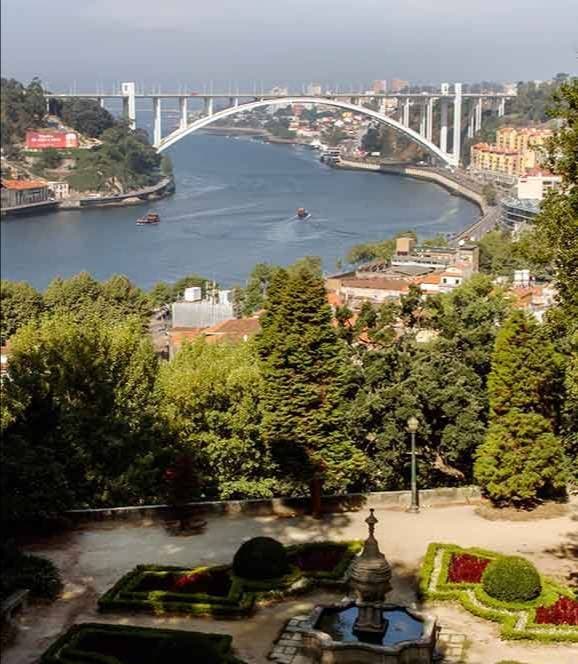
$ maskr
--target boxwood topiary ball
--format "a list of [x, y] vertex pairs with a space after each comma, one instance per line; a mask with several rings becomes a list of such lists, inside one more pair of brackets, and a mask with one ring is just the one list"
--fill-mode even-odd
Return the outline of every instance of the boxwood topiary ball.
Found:
[[482, 577], [483, 588], [487, 594], [496, 599], [507, 602], [526, 602], [535, 598], [541, 593], [541, 582], [539, 574], [533, 564], [521, 557], [515, 556], [502, 556], [491, 562], [486, 568]]
[[233, 562], [233, 570], [235, 575], [244, 578], [258, 580], [277, 578], [286, 575], [289, 570], [288, 558], [284, 547], [280, 542], [268, 537], [256, 537], [244, 543], [235, 554]]

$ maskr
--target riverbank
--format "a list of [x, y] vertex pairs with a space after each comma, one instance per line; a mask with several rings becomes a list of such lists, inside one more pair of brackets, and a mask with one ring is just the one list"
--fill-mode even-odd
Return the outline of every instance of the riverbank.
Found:
[[462, 241], [479, 241], [484, 235], [498, 226], [500, 222], [500, 207], [495, 205], [488, 205], [482, 192], [482, 185], [474, 182], [462, 174], [437, 168], [398, 164], [390, 164], [341, 160], [335, 167], [350, 170], [360, 170], [377, 172], [411, 178], [436, 184], [442, 187], [451, 193], [466, 199], [475, 204], [481, 212], [481, 217], [452, 237], [452, 244]]
[[159, 200], [172, 195], [175, 191], [174, 179], [170, 176], [161, 179], [158, 183], [142, 189], [111, 196], [91, 196], [65, 199], [61, 200], [49, 200], [34, 204], [11, 207], [1, 209], [1, 217], [21, 216], [40, 213], [47, 214], [51, 212], [68, 211], [75, 211], [98, 208], [123, 207], [130, 205], [138, 205], [153, 200]]
[[268, 130], [264, 128], [251, 128], [231, 126], [224, 126], [216, 127], [212, 126], [201, 130], [203, 133], [230, 136], [240, 136], [245, 135], [263, 139], [267, 142], [277, 144], [302, 145], [307, 146], [310, 144], [295, 138], [282, 138], [274, 135]]

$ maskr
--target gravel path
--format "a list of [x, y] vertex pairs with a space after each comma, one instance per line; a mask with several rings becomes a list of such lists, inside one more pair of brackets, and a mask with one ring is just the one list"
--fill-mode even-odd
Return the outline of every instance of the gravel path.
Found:
[[[64, 595], [51, 606], [31, 606], [21, 618], [19, 639], [1, 655], [3, 664], [32, 664], [51, 642], [71, 624], [88, 621], [110, 622], [143, 625], [162, 625], [178, 628], [233, 634], [238, 654], [250, 664], [262, 664], [286, 621], [294, 615], [307, 613], [317, 602], [336, 599], [334, 595], [318, 593], [261, 609], [250, 619], [232, 621], [179, 617], [158, 617], [135, 614], [99, 615], [96, 611], [96, 598], [138, 563], [160, 563], [176, 565], [228, 563], [241, 542], [258, 535], [272, 536], [287, 544], [316, 540], [365, 538], [367, 531], [364, 521], [368, 511], [329, 515], [320, 521], [305, 517], [284, 518], [268, 517], [210, 517], [204, 534], [188, 537], [171, 537], [160, 524], [98, 524], [47, 540], [36, 540], [29, 550], [49, 557], [60, 567], [65, 581]], [[380, 546], [392, 565], [394, 576], [394, 591], [387, 601], [415, 602], [416, 573], [427, 546], [432, 541], [451, 542], [464, 546], [477, 546], [511, 554], [518, 553], [530, 558], [544, 573], [565, 581], [577, 568], [578, 544], [578, 505], [576, 501], [569, 515], [546, 520], [518, 522], [488, 521], [476, 515], [474, 506], [455, 506], [425, 509], [418, 515], [375, 509], [379, 521], [376, 530]], [[469, 637], [468, 664], [494, 664], [501, 659], [511, 659], [530, 664], [576, 664], [578, 659], [577, 645], [543, 646], [499, 641], [497, 626], [476, 618], [454, 606], [440, 604], [429, 608], [445, 626]]]

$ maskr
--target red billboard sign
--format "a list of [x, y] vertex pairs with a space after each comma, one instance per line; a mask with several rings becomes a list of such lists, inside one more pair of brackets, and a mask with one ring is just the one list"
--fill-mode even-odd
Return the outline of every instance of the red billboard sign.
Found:
[[26, 131], [26, 149], [42, 149], [53, 148], [57, 149], [78, 148], [78, 137], [75, 132], [59, 131]]

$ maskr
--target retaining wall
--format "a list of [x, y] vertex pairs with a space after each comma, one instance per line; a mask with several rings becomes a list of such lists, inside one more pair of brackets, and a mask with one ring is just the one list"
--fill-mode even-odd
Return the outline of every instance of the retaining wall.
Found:
[[[202, 502], [190, 504], [199, 515], [235, 515], [242, 514], [252, 516], [287, 516], [307, 513], [309, 499], [305, 497], [281, 498]], [[391, 491], [362, 494], [328, 495], [322, 497], [322, 511], [326, 513], [335, 513], [357, 511], [369, 506], [386, 509], [403, 509], [410, 504], [410, 491]], [[166, 505], [148, 505], [111, 508], [73, 510], [66, 512], [66, 516], [77, 522], [116, 520], [140, 521], [145, 519], [162, 520], [169, 516], [170, 508]], [[419, 495], [421, 507], [431, 507], [455, 504], [472, 504], [480, 501], [480, 489], [474, 486], [427, 489], [420, 491]]]

